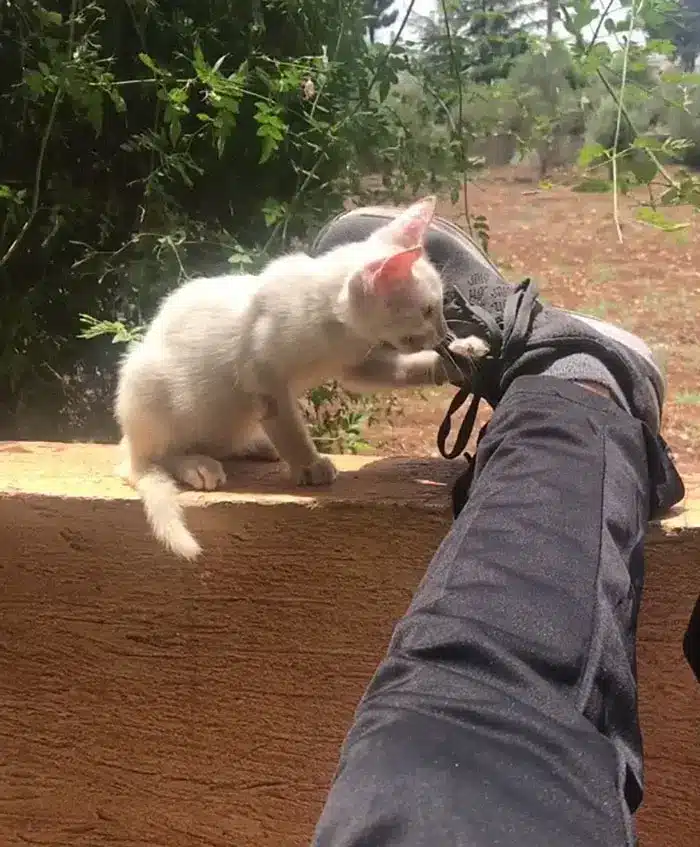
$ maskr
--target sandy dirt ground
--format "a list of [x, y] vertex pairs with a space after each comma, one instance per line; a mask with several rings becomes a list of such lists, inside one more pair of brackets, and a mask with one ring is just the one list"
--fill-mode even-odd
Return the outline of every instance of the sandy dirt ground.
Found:
[[[663, 431], [683, 471], [700, 470], [700, 229], [690, 209], [674, 209], [668, 216], [689, 226], [674, 232], [660, 231], [635, 221], [635, 199], [621, 198], [620, 209], [624, 241], [619, 243], [614, 225], [612, 196], [572, 192], [570, 177], [556, 177], [545, 188], [512, 170], [492, 171], [470, 186], [468, 195], [472, 214], [486, 215], [491, 229], [490, 253], [508, 279], [518, 281], [526, 276], [533, 277], [546, 301], [617, 323], [643, 337], [661, 357], [669, 383]], [[390, 455], [436, 455], [435, 433], [453, 393], [451, 388], [399, 393], [401, 413], [368, 429], [367, 436], [374, 451]], [[463, 208], [443, 202], [440, 213], [464, 226]], [[484, 407], [479, 420], [487, 420], [489, 411]]]

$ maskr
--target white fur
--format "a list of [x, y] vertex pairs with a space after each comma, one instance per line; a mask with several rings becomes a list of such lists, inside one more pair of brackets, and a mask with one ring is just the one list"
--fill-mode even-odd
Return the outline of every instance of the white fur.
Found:
[[342, 246], [318, 258], [296, 253], [271, 262], [258, 276], [229, 275], [191, 280], [165, 297], [143, 340], [130, 349], [121, 365], [115, 412], [123, 434], [124, 465], [120, 471], [139, 491], [154, 535], [171, 550], [187, 559], [197, 557], [201, 548], [184, 524], [175, 479], [197, 489], [212, 490], [227, 479], [219, 459], [234, 455], [285, 460], [297, 484], [330, 484], [337, 474], [331, 460], [318, 454], [301, 418], [296, 399], [304, 390], [337, 378], [356, 390], [439, 382], [440, 357], [431, 349], [445, 334], [440, 276], [422, 253], [415, 261], [406, 281], [389, 289], [372, 287], [372, 267], [409, 247], [406, 234], [428, 227], [435, 201], [429, 197], [364, 242]]

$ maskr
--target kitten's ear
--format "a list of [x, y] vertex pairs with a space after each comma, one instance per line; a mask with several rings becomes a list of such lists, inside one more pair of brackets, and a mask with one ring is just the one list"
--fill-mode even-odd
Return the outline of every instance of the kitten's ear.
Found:
[[419, 246], [414, 246], [409, 249], [398, 252], [386, 258], [368, 262], [361, 270], [361, 278], [366, 291], [382, 296], [385, 296], [412, 283], [412, 269], [416, 261], [423, 256], [423, 249]]
[[385, 226], [386, 233], [393, 243], [407, 248], [422, 244], [435, 213], [437, 198], [432, 195], [414, 203], [392, 221]]

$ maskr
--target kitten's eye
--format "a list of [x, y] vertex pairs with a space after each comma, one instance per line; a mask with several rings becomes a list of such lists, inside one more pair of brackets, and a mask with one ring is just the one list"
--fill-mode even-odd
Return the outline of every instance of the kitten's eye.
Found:
[[433, 316], [434, 312], [434, 307], [429, 305], [424, 308], [423, 307], [422, 313], [423, 317], [427, 319], [431, 318]]

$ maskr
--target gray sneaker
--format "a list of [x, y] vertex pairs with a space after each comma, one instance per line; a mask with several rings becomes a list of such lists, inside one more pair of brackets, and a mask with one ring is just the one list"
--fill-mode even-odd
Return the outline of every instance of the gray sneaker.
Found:
[[[445, 280], [445, 315], [452, 337], [480, 336], [489, 344], [490, 354], [476, 364], [448, 352], [449, 338], [440, 347], [451, 382], [459, 388], [438, 431], [438, 447], [442, 455], [452, 459], [464, 452], [473, 429], [479, 404], [483, 398], [494, 408], [514, 379], [522, 375], [547, 373], [572, 379], [601, 382], [609, 387], [620, 403], [647, 426], [648, 434], [659, 448], [653, 471], [656, 493], [651, 515], [656, 516], [684, 498], [684, 488], [666, 444], [659, 433], [666, 387], [664, 377], [649, 347], [641, 339], [617, 326], [540, 303], [535, 285], [528, 279], [514, 286], [506, 282], [494, 264], [462, 230], [445, 219], [434, 218], [426, 243], [428, 255]], [[339, 245], [363, 240], [398, 212], [393, 207], [367, 207], [343, 213], [326, 224], [313, 243], [310, 254], [321, 254]], [[446, 448], [453, 414], [472, 396], [472, 400], [451, 450]]]

